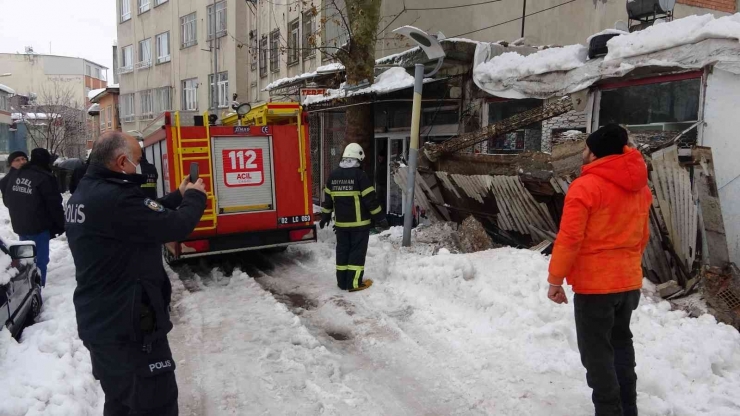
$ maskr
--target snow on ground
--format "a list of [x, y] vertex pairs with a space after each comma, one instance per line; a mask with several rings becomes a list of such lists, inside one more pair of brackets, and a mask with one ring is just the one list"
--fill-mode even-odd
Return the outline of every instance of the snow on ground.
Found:
[[[558, 306], [546, 300], [547, 258], [528, 250], [501, 249], [472, 254], [451, 254], [445, 248], [436, 255], [422, 242], [409, 249], [399, 248], [402, 232], [399, 227], [371, 238], [366, 276], [376, 281], [371, 289], [353, 294], [336, 289], [333, 258], [335, 238], [329, 228], [320, 231], [321, 242], [288, 248], [288, 252], [268, 257], [255, 253], [245, 253], [242, 268], [227, 278], [219, 268], [193, 277], [191, 268], [176, 268], [192, 291], [187, 291], [175, 272], [169, 271], [174, 286], [172, 346], [177, 366], [181, 415], [404, 415], [590, 415], [593, 411], [577, 349], [572, 305]], [[648, 286], [633, 320], [638, 366], [638, 401], [642, 415], [700, 416], [740, 415], [737, 387], [740, 383], [740, 333], [716, 322], [709, 314], [694, 319], [656, 299], [653, 286]], [[0, 332], [0, 415], [101, 415], [102, 391], [92, 377], [88, 353], [77, 337], [73, 305], [74, 267], [64, 238], [53, 241], [50, 275], [40, 322], [26, 330], [19, 344]], [[0, 208], [0, 237], [8, 233], [7, 214]]]
[[[0, 330], [0, 416], [83, 416], [102, 415], [103, 393], [98, 382], [92, 377], [89, 352], [78, 338], [72, 295], [76, 285], [74, 264], [66, 242], [66, 236], [52, 241], [47, 286], [42, 292], [44, 303], [37, 323], [24, 330], [20, 344], [11, 338], [7, 330]], [[10, 241], [19, 239], [11, 230], [7, 210], [3, 205], [0, 209], [0, 237]]]

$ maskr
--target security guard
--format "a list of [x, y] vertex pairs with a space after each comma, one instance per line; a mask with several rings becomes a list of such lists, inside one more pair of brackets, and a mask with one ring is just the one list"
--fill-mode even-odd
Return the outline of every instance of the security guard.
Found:
[[367, 251], [372, 218], [380, 229], [389, 229], [388, 222], [377, 200], [375, 191], [367, 176], [360, 166], [365, 157], [362, 147], [354, 142], [345, 148], [339, 168], [334, 170], [327, 181], [320, 225], [322, 229], [330, 222], [333, 211], [335, 215], [335, 230], [337, 239], [336, 252], [336, 264], [337, 282], [340, 289], [352, 292], [366, 289], [372, 285], [372, 279], [363, 280], [365, 259]]
[[146, 182], [141, 185], [142, 190], [147, 197], [151, 199], [157, 199], [157, 188], [158, 172], [156, 168], [153, 164], [149, 163], [144, 154], [142, 152], [142, 157], [140, 162], [141, 170], [141, 174], [144, 175]]
[[172, 328], [168, 310], [171, 298], [171, 286], [162, 264], [162, 243], [185, 239], [195, 228], [205, 210], [206, 196], [202, 179], [194, 183], [183, 181], [178, 190], [157, 201], [145, 197], [140, 186], [145, 179], [136, 173], [141, 155], [141, 149], [134, 138], [120, 132], [107, 132], [98, 139], [90, 156], [90, 167], [66, 206], [66, 222], [68, 241], [75, 262], [77, 285], [73, 299], [76, 311], [79, 337], [91, 353], [92, 373], [100, 382], [105, 395], [104, 415], [178, 415], [177, 386], [174, 372], [175, 365], [166, 335]]

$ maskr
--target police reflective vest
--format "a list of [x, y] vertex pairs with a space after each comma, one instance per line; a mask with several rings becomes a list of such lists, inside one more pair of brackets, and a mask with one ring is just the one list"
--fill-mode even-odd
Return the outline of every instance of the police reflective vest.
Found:
[[366, 174], [359, 168], [338, 168], [331, 173], [324, 190], [325, 195], [322, 207], [322, 216], [327, 222], [330, 218], [333, 211], [335, 215], [335, 225], [337, 229], [358, 230], [371, 228], [372, 220], [378, 222], [386, 218], [377, 200], [375, 190]]

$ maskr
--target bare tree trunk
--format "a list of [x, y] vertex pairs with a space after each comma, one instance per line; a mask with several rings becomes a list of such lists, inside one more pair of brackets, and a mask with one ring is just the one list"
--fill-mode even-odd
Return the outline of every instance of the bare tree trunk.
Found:
[[[376, 33], [380, 18], [381, 0], [345, 0], [347, 8], [346, 13], [350, 30], [350, 40], [348, 45], [340, 51], [337, 55], [346, 68], [347, 85], [357, 85], [364, 81], [374, 83]], [[374, 144], [374, 113], [372, 104], [361, 104], [348, 107], [346, 111], [347, 125], [345, 139], [345, 144], [354, 143], [360, 144], [366, 153], [366, 157], [373, 154]], [[356, 97], [347, 104], [354, 104], [366, 101], [366, 97]], [[373, 163], [366, 163], [365, 167], [372, 175]]]

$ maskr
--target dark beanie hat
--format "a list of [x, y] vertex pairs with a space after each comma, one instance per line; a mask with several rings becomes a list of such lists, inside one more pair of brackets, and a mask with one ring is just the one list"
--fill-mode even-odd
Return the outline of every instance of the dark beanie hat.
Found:
[[602, 127], [596, 131], [590, 134], [586, 141], [587, 145], [591, 151], [598, 159], [612, 155], [619, 155], [623, 153], [623, 149], [628, 143], [628, 134], [626, 130], [617, 124], [609, 124]]
[[29, 163], [32, 165], [38, 166], [46, 168], [50, 168], [51, 162], [51, 156], [48, 150], [41, 148], [37, 148], [32, 150], [31, 155], [31, 159]]
[[24, 157], [28, 160], [28, 157], [26, 153], [21, 151], [16, 151], [9, 154], [7, 161], [8, 167], [12, 164], [14, 160], [20, 157]]

